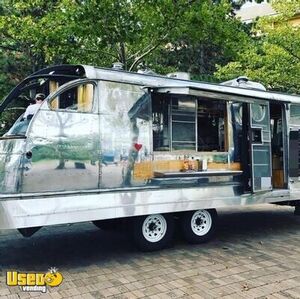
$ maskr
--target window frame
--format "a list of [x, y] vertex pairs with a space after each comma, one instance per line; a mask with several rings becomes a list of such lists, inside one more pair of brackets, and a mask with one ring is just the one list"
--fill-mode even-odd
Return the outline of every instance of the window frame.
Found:
[[[97, 89], [98, 83], [97, 85], [97, 80], [85, 79], [79, 79], [74, 81], [66, 83], [67, 84], [62, 85], [56, 90], [54, 92], [49, 98], [47, 101], [48, 110], [58, 112], [79, 113], [89, 114], [98, 113], [95, 108], [97, 108], [96, 103], [97, 93], [98, 95]], [[51, 106], [52, 101], [53, 101], [61, 94], [65, 92], [70, 89], [77, 87], [81, 85], [85, 85], [87, 84], [92, 84], [93, 86], [93, 95], [92, 106], [90, 111], [85, 111], [73, 110], [64, 108], [60, 108], [54, 109]]]
[[[230, 152], [229, 147], [230, 142], [229, 139], [229, 123], [228, 118], [230, 114], [228, 105], [228, 101], [224, 100], [220, 100], [224, 105], [224, 150], [199, 150], [198, 137], [198, 107], [201, 100], [207, 101], [211, 98], [195, 96], [189, 97], [189, 95], [183, 94], [169, 94], [170, 98], [169, 99], [169, 104], [170, 106], [168, 110], [168, 127], [169, 133], [168, 131], [169, 139], [169, 149], [164, 151], [160, 150], [155, 150], [153, 146], [153, 153], [165, 153], [163, 154], [169, 153], [169, 154], [193, 153], [198, 154], [196, 153], [219, 154], [227, 154]], [[171, 116], [170, 114], [172, 109], [171, 108], [173, 97], [178, 99], [182, 98], [188, 100], [195, 100], [195, 141], [191, 142], [195, 145], [195, 149], [174, 149], [173, 146], [174, 141], [172, 139], [173, 131], [172, 133], [173, 127], [171, 123]], [[153, 96], [151, 97], [152, 101], [151, 108], [153, 108]], [[217, 99], [211, 99], [217, 102]]]

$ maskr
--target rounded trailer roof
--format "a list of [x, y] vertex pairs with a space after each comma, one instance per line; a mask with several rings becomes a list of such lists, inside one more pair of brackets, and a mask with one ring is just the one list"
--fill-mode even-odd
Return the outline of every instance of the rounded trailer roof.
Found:
[[243, 87], [223, 85], [227, 83], [219, 84], [202, 82], [172, 78], [160, 75], [144, 74], [119, 70], [109, 69], [90, 66], [83, 66], [85, 70], [87, 78], [104, 80], [107, 81], [119, 82], [138, 85], [154, 89], [165, 88], [188, 88], [194, 90], [219, 94], [237, 96], [240, 98], [250, 99], [256, 99], [288, 103], [300, 104], [300, 95], [293, 95], [262, 90], [260, 83], [250, 81], [254, 87], [260, 86], [260, 89], [244, 86]]

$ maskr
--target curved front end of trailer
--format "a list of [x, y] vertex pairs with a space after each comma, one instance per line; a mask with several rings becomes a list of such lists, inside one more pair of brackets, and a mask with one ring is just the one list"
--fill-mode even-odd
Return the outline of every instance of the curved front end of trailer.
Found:
[[0, 193], [5, 194], [14, 194], [19, 192], [20, 190], [22, 174], [23, 171], [26, 166], [27, 159], [24, 155], [24, 149], [26, 140], [25, 137], [17, 138], [10, 138], [1, 138], [0, 141]]

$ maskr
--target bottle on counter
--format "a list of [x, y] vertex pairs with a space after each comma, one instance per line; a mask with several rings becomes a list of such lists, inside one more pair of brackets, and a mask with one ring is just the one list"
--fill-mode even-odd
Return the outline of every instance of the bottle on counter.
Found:
[[184, 155], [183, 166], [183, 171], [188, 171], [189, 169], [189, 161], [188, 156]]
[[207, 159], [203, 159], [202, 162], [202, 171], [207, 171], [207, 166], [208, 168], [207, 163]]
[[194, 171], [195, 171], [196, 167], [194, 157], [191, 157], [191, 159], [189, 159], [189, 164], [188, 167], [189, 165], [189, 170]]

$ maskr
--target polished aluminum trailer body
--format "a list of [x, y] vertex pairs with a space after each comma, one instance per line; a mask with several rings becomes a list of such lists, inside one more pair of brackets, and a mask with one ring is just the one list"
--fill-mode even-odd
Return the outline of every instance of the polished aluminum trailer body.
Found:
[[[300, 97], [258, 90], [221, 85], [97, 68], [89, 66], [74, 66], [75, 71], [80, 68], [80, 75], [71, 77], [57, 88], [49, 91], [49, 95], [29, 124], [24, 135], [15, 133], [18, 129], [18, 122], [0, 141], [0, 229], [26, 228], [57, 224], [120, 218], [161, 213], [168, 213], [235, 206], [283, 202], [296, 203], [300, 198], [300, 183], [296, 167], [291, 166], [290, 132], [298, 133], [300, 126], [296, 116], [291, 119], [291, 105], [300, 105]], [[217, 152], [197, 151], [188, 154], [203, 160], [221, 160], [227, 169], [208, 170], [196, 172], [194, 176], [178, 173], [177, 177], [151, 177], [156, 166], [167, 159], [169, 164], [181, 161], [188, 151], [169, 151], [153, 150], [153, 124], [151, 101], [160, 95], [183, 97], [186, 104], [192, 105], [195, 98], [223, 102], [226, 111], [227, 133], [226, 150]], [[271, 140], [269, 120], [262, 125], [252, 122], [250, 128], [262, 135], [260, 142], [251, 144], [252, 180], [252, 190], [245, 190], [241, 176], [243, 171], [229, 169], [233, 165], [236, 148], [232, 123], [233, 113], [232, 104], [246, 104], [253, 110], [258, 105], [267, 111], [267, 119], [270, 104], [282, 108], [282, 143], [284, 147], [282, 161], [282, 187], [273, 189], [272, 176], [269, 171], [272, 167]], [[39, 72], [32, 77], [48, 78], [50, 87], [55, 84], [61, 69], [53, 67]], [[260, 164], [254, 160], [259, 158], [260, 153], [267, 156], [270, 162]], [[67, 106], [72, 95], [77, 99], [76, 105]], [[262, 173], [261, 177], [253, 175], [257, 169]], [[63, 98], [65, 102], [61, 108], [59, 105]], [[5, 102], [11, 101], [9, 95]], [[155, 160], [157, 165], [153, 166]]]

